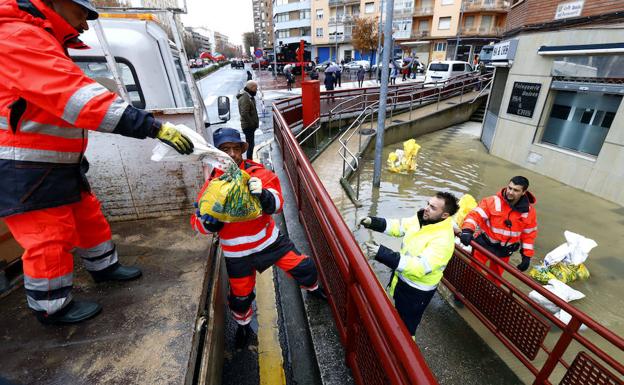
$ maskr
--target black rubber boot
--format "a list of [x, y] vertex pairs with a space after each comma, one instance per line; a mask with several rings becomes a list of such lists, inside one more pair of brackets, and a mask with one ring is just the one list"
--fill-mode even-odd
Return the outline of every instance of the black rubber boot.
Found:
[[255, 335], [250, 325], [248, 324], [246, 325], [238, 325], [235, 337], [235, 349], [240, 350], [248, 346], [252, 340]]
[[318, 299], [325, 301], [329, 300], [328, 299], [322, 287], [320, 285], [318, 288], [312, 291], [308, 291], [309, 295], [310, 295]]
[[49, 315], [45, 312], [35, 312], [37, 319], [44, 324], [71, 324], [81, 322], [91, 318], [95, 316], [101, 312], [102, 308], [100, 305], [94, 302], [81, 301], [73, 300], [61, 310], [53, 314]]
[[141, 276], [142, 274], [141, 270], [135, 267], [131, 266], [122, 266], [119, 262], [100, 271], [89, 271], [96, 283], [107, 281], [126, 281], [135, 279]]

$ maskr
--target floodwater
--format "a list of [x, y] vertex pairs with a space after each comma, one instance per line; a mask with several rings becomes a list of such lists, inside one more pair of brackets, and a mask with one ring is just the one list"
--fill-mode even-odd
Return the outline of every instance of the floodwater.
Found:
[[[362, 166], [359, 198], [365, 207], [356, 209], [344, 195], [335, 198], [335, 203], [354, 232], [356, 239], [360, 242], [373, 239], [395, 250], [399, 249], [401, 240], [363, 229], [356, 230], [356, 218], [367, 215], [394, 218], [412, 216], [416, 211], [424, 206], [428, 198], [440, 190], [452, 192], [459, 197], [467, 192], [478, 199], [497, 193], [514, 175], [524, 175], [530, 180], [530, 189], [537, 198], [537, 210], [539, 234], [535, 246], [536, 253], [531, 265], [540, 262], [547, 253], [565, 241], [563, 231], [570, 230], [595, 240], [599, 245], [591, 252], [586, 264], [591, 274], [590, 280], [569, 284], [575, 289], [585, 294], [586, 298], [573, 302], [575, 306], [618, 335], [624, 337], [624, 296], [620, 296], [624, 281], [624, 207], [571, 187], [488, 154], [485, 148], [479, 140], [480, 124], [467, 122], [461, 125], [415, 138], [422, 147], [419, 154], [417, 171], [409, 175], [393, 174], [384, 169], [379, 190], [372, 190], [373, 154], [369, 154], [362, 162]], [[584, 332], [591, 340], [606, 348], [613, 357], [621, 363], [624, 357], [619, 349], [606, 346], [596, 340], [593, 332]], [[372, 261], [373, 267], [382, 283], [388, 282], [388, 269]], [[465, 309], [459, 311], [475, 329], [480, 329], [473, 316]], [[525, 381], [529, 378], [526, 371], [519, 363], [510, 365]], [[385, 146], [383, 153], [384, 163], [390, 152], [402, 147], [401, 143]], [[502, 349], [492, 346], [508, 362], [517, 361]], [[479, 333], [492, 345], [498, 344], [489, 332]], [[515, 265], [521, 261], [517, 252], [510, 261]]]

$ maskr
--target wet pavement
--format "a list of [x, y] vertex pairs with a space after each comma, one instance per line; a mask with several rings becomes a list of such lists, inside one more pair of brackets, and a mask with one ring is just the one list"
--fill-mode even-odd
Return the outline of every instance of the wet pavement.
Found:
[[[542, 260], [545, 254], [564, 242], [563, 231], [570, 230], [596, 240], [598, 246], [592, 251], [586, 264], [592, 276], [589, 280], [569, 284], [575, 289], [584, 293], [587, 297], [572, 304], [617, 334], [624, 335], [624, 320], [620, 310], [624, 305], [624, 298], [619, 295], [624, 279], [624, 263], [621, 257], [624, 244], [624, 208], [615, 204], [530, 171], [488, 154], [479, 140], [480, 123], [467, 123], [415, 138], [422, 147], [418, 157], [418, 168], [414, 174], [404, 175], [383, 171], [380, 190], [371, 190], [373, 164], [372, 153], [366, 155], [362, 163], [360, 200], [365, 206], [356, 210], [344, 193], [335, 197], [335, 202], [348, 224], [352, 225], [357, 240], [361, 242], [372, 239], [396, 250], [400, 248], [400, 240], [362, 229], [355, 230], [356, 218], [365, 215], [372, 215], [390, 218], [407, 216], [424, 206], [426, 200], [438, 190], [450, 191], [458, 196], [468, 192], [478, 199], [493, 194], [503, 187], [513, 175], [525, 175], [531, 182], [530, 190], [536, 195], [539, 233], [535, 246], [536, 253], [532, 266]], [[502, 347], [499, 342], [480, 326], [466, 309], [458, 311], [525, 381], [529, 378], [525, 368]], [[431, 325], [433, 309], [429, 309], [417, 334], [420, 339]], [[381, 282], [387, 282], [390, 272], [378, 263], [372, 262]], [[390, 152], [402, 146], [398, 143], [385, 146], [382, 157], [384, 162]], [[620, 361], [624, 358], [621, 351], [607, 347], [607, 351]], [[513, 255], [510, 264], [520, 263], [520, 256]], [[588, 338], [596, 337], [592, 332], [586, 332]]]

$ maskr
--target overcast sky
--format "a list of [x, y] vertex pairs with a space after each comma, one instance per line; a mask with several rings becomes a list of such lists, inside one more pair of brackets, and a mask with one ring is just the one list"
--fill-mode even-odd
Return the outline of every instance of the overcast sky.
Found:
[[197, 27], [202, 26], [219, 32], [228, 36], [231, 42], [235, 44], [242, 45], [242, 34], [245, 32], [253, 32], [253, 13], [252, 0], [187, 0], [187, 5], [188, 13], [181, 17], [185, 26], [190, 26]]

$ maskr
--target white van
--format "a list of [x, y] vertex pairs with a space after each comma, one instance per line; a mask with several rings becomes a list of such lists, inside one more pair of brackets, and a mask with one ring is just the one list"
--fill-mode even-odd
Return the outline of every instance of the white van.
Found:
[[429, 64], [425, 75], [425, 79], [424, 83], [430, 83], [443, 82], [453, 77], [473, 72], [474, 71], [472, 67], [469, 63], [461, 61], [434, 61]]

